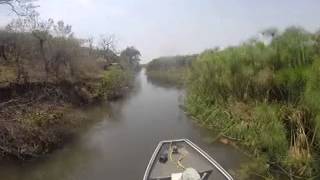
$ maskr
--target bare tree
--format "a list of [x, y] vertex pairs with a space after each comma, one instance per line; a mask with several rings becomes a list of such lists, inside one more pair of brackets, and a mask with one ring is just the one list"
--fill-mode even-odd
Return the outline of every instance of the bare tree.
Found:
[[115, 35], [101, 35], [100, 42], [99, 44], [102, 49], [106, 51], [111, 50], [111, 51], [115, 51], [115, 42], [116, 40]]
[[35, 12], [35, 8], [38, 7], [33, 3], [37, 0], [0, 0], [0, 5], [6, 5], [10, 7], [13, 12], [20, 16], [26, 16]]
[[102, 49], [103, 50], [103, 54], [104, 58], [108, 61], [110, 61], [110, 56], [113, 56], [114, 55], [116, 50], [115, 45], [115, 35], [108, 35], [110, 36], [105, 35], [101, 35], [101, 36], [100, 40], [99, 45]]
[[5, 49], [5, 45], [4, 44], [0, 44], [0, 58], [5, 59], [3, 60], [8, 61], [8, 59], [6, 55]]
[[19, 83], [23, 80], [24, 80], [24, 84], [28, 82], [28, 73], [25, 68], [25, 66], [27, 63], [26, 59], [31, 59], [33, 58], [32, 54], [34, 38], [31, 38], [31, 35], [27, 33], [4, 32], [1, 32], [0, 45], [0, 59], [4, 59], [6, 64], [11, 65], [9, 66], [14, 65], [15, 69], [16, 78], [16, 82]]
[[40, 21], [36, 23], [36, 26], [32, 33], [39, 41], [40, 51], [41, 57], [44, 63], [44, 67], [46, 72], [46, 80], [48, 79], [49, 73], [49, 61], [47, 57], [46, 58], [45, 48], [45, 46], [44, 48], [46, 42], [50, 36], [50, 30], [51, 30], [54, 23], [55, 22], [51, 19], [46, 20], [48, 21]]
[[15, 19], [10, 22], [5, 28], [6, 31], [19, 33], [30, 32], [32, 31], [33, 27], [32, 28], [32, 23], [30, 23], [30, 19], [28, 18], [17, 18], [19, 19]]
[[73, 35], [72, 30], [72, 26], [67, 24], [66, 24], [61, 20], [62, 21], [58, 21], [57, 24], [56, 23], [53, 27], [54, 33], [55, 36], [62, 37], [69, 37]]
[[87, 41], [89, 48], [89, 55], [92, 55], [94, 46], [94, 37], [89, 37], [87, 40]]

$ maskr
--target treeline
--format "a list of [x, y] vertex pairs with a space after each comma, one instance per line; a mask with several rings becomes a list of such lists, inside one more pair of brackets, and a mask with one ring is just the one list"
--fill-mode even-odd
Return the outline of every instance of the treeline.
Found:
[[72, 30], [70, 25], [66, 25], [62, 20], [55, 23], [52, 19], [46, 20], [40, 20], [39, 16], [35, 15], [27, 18], [20, 18], [13, 21], [2, 30], [0, 32], [0, 63], [2, 71], [0, 79], [0, 83], [11, 82], [19, 83], [40, 82], [80, 81], [87, 78], [97, 78], [105, 68], [113, 63], [119, 63], [123, 68], [130, 69], [136, 69], [138, 66], [140, 52], [133, 47], [129, 47], [121, 52], [121, 56], [117, 54], [114, 45], [114, 38], [107, 36], [101, 37], [97, 47], [94, 44], [93, 39], [81, 39], [74, 37]]
[[115, 36], [101, 36], [96, 42], [93, 38], [85, 39], [77, 38], [72, 31], [72, 27], [61, 21], [55, 22], [51, 19], [43, 20], [34, 12], [14, 20], [0, 31], [0, 157], [12, 157], [20, 159], [34, 158], [50, 152], [60, 146], [76, 132], [84, 122], [86, 117], [67, 117], [68, 112], [80, 105], [94, 103], [101, 100], [121, 97], [131, 85], [133, 74], [139, 69], [140, 53], [135, 47], [128, 47], [119, 53], [115, 47]]
[[160, 81], [164, 84], [169, 84], [181, 86], [183, 85], [187, 77], [187, 72], [190, 67], [191, 67], [192, 63], [197, 57], [197, 55], [187, 55], [185, 56], [179, 56], [163, 57], [157, 58], [148, 63], [146, 67], [146, 72], [150, 80], [159, 81]]
[[311, 33], [299, 27], [289, 27], [283, 32], [273, 29], [268, 29], [262, 33], [263, 39], [252, 39], [239, 45], [221, 50], [208, 50], [202, 53], [191, 68], [188, 82], [186, 108], [197, 121], [208, 128], [221, 131], [221, 137], [226, 137], [247, 148], [256, 160], [245, 166], [241, 174], [242, 179], [260, 178], [265, 179], [318, 179], [320, 171], [320, 88], [320, 32]]
[[163, 57], [157, 58], [151, 61], [147, 66], [148, 70], [164, 70], [176, 68], [186, 67], [191, 66], [192, 62], [196, 59], [197, 55], [191, 55], [187, 56], [179, 56]]

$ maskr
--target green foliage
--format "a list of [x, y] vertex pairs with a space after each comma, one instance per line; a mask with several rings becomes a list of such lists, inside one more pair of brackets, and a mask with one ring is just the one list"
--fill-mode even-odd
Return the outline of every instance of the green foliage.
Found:
[[287, 28], [285, 32], [281, 35], [277, 37], [272, 41], [271, 46], [276, 50], [277, 54], [276, 59], [277, 57], [277, 63], [273, 64], [276, 69], [287, 67], [291, 68], [295, 67], [299, 67], [304, 65], [311, 64], [313, 60], [314, 52], [315, 48], [314, 47], [314, 43], [312, 40], [312, 35], [304, 30], [304, 29], [297, 27], [289, 27], [291, 28]]
[[277, 168], [284, 175], [294, 179], [301, 177], [305, 178], [312, 177], [320, 171], [318, 164], [320, 128], [320, 83], [320, 65], [317, 50], [316, 36], [298, 27], [290, 27], [282, 33], [272, 30], [271, 34], [272, 40], [270, 44], [265, 44], [256, 40], [252, 40], [235, 47], [230, 47], [223, 50], [204, 51], [190, 69], [190, 74], [188, 81], [186, 107], [190, 114], [201, 124], [211, 129], [219, 129], [223, 135], [239, 140], [240, 144], [244, 146], [258, 159], [265, 159], [249, 166], [245, 169], [262, 175], [265, 179], [272, 178], [270, 172]]
[[147, 70], [151, 70], [149, 71], [156, 70], [165, 70], [177, 68], [186, 67], [190, 66], [192, 62], [196, 59], [197, 55], [190, 55], [188, 56], [178, 56], [166, 57], [162, 57], [152, 60], [147, 66]]
[[255, 129], [257, 134], [252, 136], [253, 139], [247, 141], [253, 142], [254, 140], [258, 140], [257, 145], [253, 146], [260, 148], [259, 150], [267, 155], [271, 160], [278, 161], [285, 155], [288, 148], [288, 144], [286, 136], [287, 132], [283, 124], [279, 118], [278, 120], [278, 115], [279, 107], [265, 104], [255, 106], [254, 115], [254, 119], [253, 121], [256, 127], [248, 129]]
[[270, 168], [268, 164], [267, 158], [263, 157], [260, 157], [256, 159], [253, 159], [250, 163], [243, 165], [242, 166], [238, 173], [239, 175], [239, 179], [247, 180], [250, 179], [258, 179], [271, 180], [275, 179], [272, 175], [268, 168]]
[[319, 92], [320, 86], [320, 57], [317, 57], [312, 66], [310, 72], [309, 70], [308, 80], [306, 84], [306, 89], [304, 93], [304, 100], [307, 105], [311, 110], [312, 111], [315, 118], [314, 119], [315, 127], [315, 131], [318, 132], [316, 135], [318, 138], [318, 144], [320, 144], [320, 96], [320, 90]]
[[131, 81], [132, 81], [132, 74], [117, 67], [113, 67], [108, 70], [104, 72], [103, 78], [98, 89], [98, 96], [106, 98], [114, 98], [121, 90], [122, 89], [129, 86]]
[[121, 53], [121, 57], [111, 48], [113, 41], [105, 41], [107, 48], [103, 45], [103, 49], [93, 47], [93, 39], [87, 48], [86, 40], [74, 37], [71, 26], [66, 24], [62, 21], [55, 22], [51, 19], [45, 20], [41, 20], [39, 16], [35, 16], [19, 18], [8, 24], [4, 30], [0, 30], [0, 66], [15, 67], [16, 78], [10, 83], [28, 84], [26, 83], [43, 82], [58, 83], [64, 81], [75, 82], [79, 82], [98, 79], [102, 72], [112, 63], [121, 64], [124, 69], [131, 70], [135, 70], [139, 68], [140, 52], [133, 47], [128, 47]]
[[320, 86], [320, 57], [318, 57], [314, 62], [309, 73], [308, 80], [306, 86], [305, 96], [305, 100], [310, 107], [315, 111], [320, 111], [320, 90], [319, 92]]
[[40, 127], [47, 126], [51, 124], [58, 123], [59, 120], [60, 122], [63, 115], [63, 113], [58, 111], [56, 112], [48, 112], [42, 111], [44, 112], [38, 111], [40, 112], [32, 112], [26, 115], [22, 121], [22, 123], [24, 123], [30, 126], [31, 127]]
[[308, 72], [310, 68], [308, 67], [297, 67], [293, 68], [284, 68], [275, 72], [274, 80], [276, 85], [281, 88], [281, 92], [286, 95], [282, 97], [282, 100], [284, 100], [292, 102], [297, 102], [301, 100], [302, 94], [306, 85], [307, 78], [307, 72]]
[[272, 82], [270, 81], [273, 77], [273, 73], [271, 68], [265, 68], [268, 61], [265, 61], [273, 57], [273, 50], [260, 43], [244, 44], [238, 48], [229, 48], [223, 51], [215, 52], [206, 52], [200, 56], [199, 61], [195, 62], [192, 71], [190, 82], [191, 89], [195, 88], [199, 95], [204, 97], [205, 100], [210, 102], [215, 101], [227, 101], [228, 98], [234, 98], [240, 100], [245, 100], [249, 98], [261, 98], [261, 95], [266, 96], [270, 90], [270, 86], [272, 86]]
[[[66, 107], [83, 104], [88, 104], [104, 98], [113, 98], [121, 96], [126, 88], [130, 85], [132, 78], [129, 68], [121, 66], [120, 58], [114, 50], [94, 48], [92, 43], [87, 47], [84, 40], [73, 37], [70, 25], [65, 25], [62, 20], [55, 24], [53, 20], [42, 21], [38, 15], [20, 18], [12, 21], [4, 30], [0, 30], [0, 99], [7, 102], [1, 102], [0, 119], [4, 122], [0, 124], [0, 156], [12, 156], [20, 159], [33, 158], [51, 151], [60, 145], [75, 133], [82, 122], [81, 118], [66, 118], [62, 116], [66, 114]], [[137, 49], [132, 49], [126, 55], [135, 61], [136, 66], [140, 55]]]
[[186, 80], [188, 72], [188, 69], [186, 68], [175, 68], [177, 69], [172, 69], [165, 71], [161, 71], [155, 70], [147, 71], [147, 75], [149, 80], [153, 81], [160, 81], [164, 84], [172, 85], [183, 86]]
[[137, 71], [139, 70], [139, 66], [140, 58], [141, 54], [139, 50], [132, 46], [133, 47], [128, 47], [124, 50], [122, 51], [120, 55], [121, 59], [120, 62], [123, 67], [133, 71]]
[[196, 59], [197, 55], [192, 55], [188, 56], [181, 56], [165, 57], [161, 57], [153, 60], [147, 65], [146, 70], [147, 75], [150, 80], [160, 81], [166, 84], [181, 86], [185, 84], [188, 75], [188, 71], [192, 63]]

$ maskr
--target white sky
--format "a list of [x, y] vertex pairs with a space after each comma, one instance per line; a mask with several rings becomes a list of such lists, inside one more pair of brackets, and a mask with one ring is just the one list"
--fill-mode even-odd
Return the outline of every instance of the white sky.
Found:
[[[234, 45], [255, 35], [260, 31], [269, 27], [277, 27], [281, 29], [290, 25], [299, 25], [313, 32], [320, 27], [320, 0], [210, 0], [96, 0], [38, 0], [40, 6], [38, 10], [43, 18], [52, 18], [56, 20], [63, 20], [68, 24], [73, 25], [73, 30], [78, 37], [85, 38], [91, 36], [98, 37], [102, 34], [115, 34], [117, 38], [117, 47], [121, 49], [132, 45], [136, 47], [141, 51], [143, 62], [147, 62], [156, 57], [180, 54], [187, 54], [198, 53], [206, 49], [216, 46], [223, 46]], [[6, 24], [10, 19], [10, 14], [6, 7], [0, 7], [0, 25]]]

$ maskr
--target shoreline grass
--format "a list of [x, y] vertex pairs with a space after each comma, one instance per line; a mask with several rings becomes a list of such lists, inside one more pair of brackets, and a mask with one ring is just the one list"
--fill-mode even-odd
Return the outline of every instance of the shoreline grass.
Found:
[[319, 178], [320, 168], [319, 169], [320, 135], [319, 131], [320, 123], [320, 83], [319, 79], [320, 55], [317, 50], [319, 41], [317, 41], [319, 34], [313, 34], [297, 27], [289, 27], [283, 32], [272, 36], [272, 41], [268, 44], [255, 40], [248, 41], [238, 46], [227, 48], [223, 50], [208, 50], [201, 54], [191, 67], [187, 85], [186, 110], [200, 122], [208, 128], [220, 131], [222, 135], [236, 139], [238, 144], [250, 153], [254, 159], [251, 163], [245, 165], [239, 172], [240, 179], [250, 179], [254, 178], [267, 179], [314, 179]]

